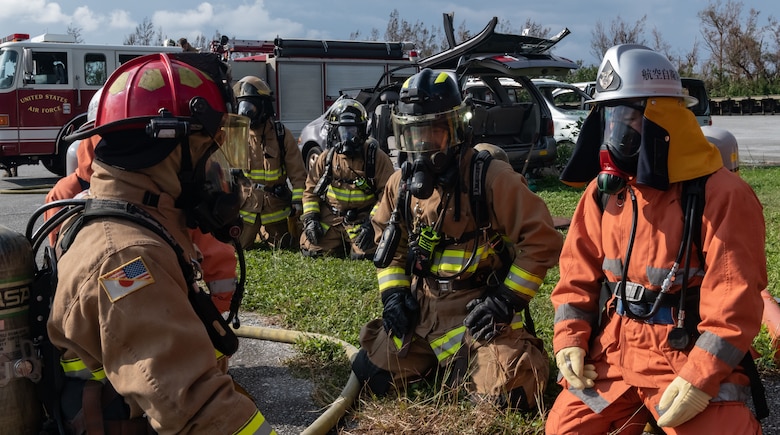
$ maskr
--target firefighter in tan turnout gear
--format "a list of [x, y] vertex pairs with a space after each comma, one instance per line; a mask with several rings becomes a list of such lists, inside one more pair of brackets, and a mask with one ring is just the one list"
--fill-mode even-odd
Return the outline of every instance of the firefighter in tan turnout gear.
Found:
[[249, 140], [250, 167], [246, 174], [253, 186], [252, 193], [241, 209], [244, 226], [241, 238], [242, 245], [245, 249], [253, 246], [259, 234], [260, 241], [274, 247], [289, 248], [297, 248], [298, 244], [297, 236], [289, 233], [288, 218], [298, 218], [302, 212], [302, 197], [306, 179], [306, 174], [301, 153], [292, 132], [279, 121], [275, 119], [271, 90], [262, 79], [252, 76], [245, 76], [234, 85], [234, 92], [238, 102], [238, 114], [249, 117], [251, 121], [251, 128]]
[[563, 236], [553, 227], [552, 218], [543, 200], [529, 190], [525, 178], [504, 161], [488, 159], [489, 152], [477, 154], [467, 140], [470, 107], [463, 103], [458, 85], [451, 76], [425, 69], [405, 81], [392, 120], [399, 150], [406, 159], [389, 180], [373, 219], [379, 244], [374, 258], [383, 307], [383, 318], [371, 321], [360, 330], [360, 349], [352, 365], [359, 380], [374, 393], [382, 394], [438, 372], [452, 386], [464, 385], [472, 400], [489, 402], [518, 409], [531, 409], [539, 401], [550, 371], [542, 341], [533, 334], [530, 316], [524, 316], [529, 300], [536, 294], [548, 269], [556, 264]]
[[367, 133], [368, 118], [365, 108], [356, 100], [343, 98], [335, 102], [328, 116], [329, 129], [327, 152], [322, 153], [309, 172], [303, 199], [303, 231], [301, 237], [301, 251], [304, 256], [328, 255], [355, 259], [372, 258], [375, 248], [374, 229], [370, 219], [370, 214], [384, 190], [387, 179], [395, 172], [390, 158]]
[[556, 311], [553, 343], [563, 389], [550, 411], [546, 424], [547, 434], [640, 434], [651, 416], [666, 434], [760, 434], [761, 426], [745, 402], [751, 395], [759, 416], [766, 410], [755, 365], [748, 350], [761, 325], [763, 303], [760, 293], [767, 285], [764, 220], [761, 203], [747, 183], [724, 167], [720, 151], [706, 139], [688, 105], [695, 104], [695, 98], [684, 95], [677, 70], [665, 56], [641, 45], [625, 44], [608, 49], [599, 69], [594, 109], [586, 119], [569, 164], [560, 178], [571, 185], [589, 183], [575, 210], [560, 259], [560, 280], [550, 296]]
[[[248, 119], [232, 114], [233, 100], [225, 65], [212, 54], [183, 53], [146, 55], [126, 62], [110, 76], [98, 104], [94, 127], [78, 131], [72, 138], [84, 138], [98, 133], [102, 138], [95, 151], [89, 202], [99, 213], [86, 220], [65, 227], [57, 248], [65, 250], [58, 262], [59, 279], [48, 325], [50, 341], [59, 349], [64, 377], [60, 409], [68, 433], [145, 434], [275, 434], [251, 399], [238, 392], [227, 372], [227, 355], [235, 351], [236, 342], [212, 337], [219, 314], [205, 293], [194, 290], [196, 256], [187, 226], [209, 232], [222, 241], [236, 240], [242, 225], [239, 213], [242, 191], [233, 174], [246, 166], [238, 157], [248, 134]], [[114, 203], [112, 216], [99, 215]]]

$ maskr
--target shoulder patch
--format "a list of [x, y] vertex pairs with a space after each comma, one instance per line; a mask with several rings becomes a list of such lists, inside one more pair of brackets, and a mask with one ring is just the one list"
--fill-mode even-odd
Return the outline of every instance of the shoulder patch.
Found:
[[99, 277], [99, 281], [102, 287], [106, 292], [112, 302], [114, 302], [131, 293], [155, 282], [144, 261], [141, 257], [137, 258], [123, 265], [118, 268]]

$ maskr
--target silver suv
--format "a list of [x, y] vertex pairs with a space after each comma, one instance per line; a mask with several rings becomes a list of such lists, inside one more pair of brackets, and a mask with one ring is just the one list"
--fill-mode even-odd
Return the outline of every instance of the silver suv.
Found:
[[549, 79], [532, 79], [533, 83], [543, 94], [553, 117], [555, 129], [554, 136], [558, 144], [566, 143], [572, 145], [576, 143], [583, 122], [590, 110], [592, 97], [580, 88], [572, 84]]

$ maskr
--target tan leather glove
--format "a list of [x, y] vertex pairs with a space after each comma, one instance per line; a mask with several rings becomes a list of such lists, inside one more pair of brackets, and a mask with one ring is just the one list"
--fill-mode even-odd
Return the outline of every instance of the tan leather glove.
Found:
[[582, 390], [582, 389], [594, 387], [594, 381], [597, 377], [594, 364], [584, 364], [585, 350], [578, 347], [569, 347], [560, 350], [555, 356], [557, 365], [559, 370], [562, 375], [573, 388]]
[[708, 406], [711, 397], [684, 379], [678, 376], [671, 382], [662, 395], [658, 406], [658, 410], [660, 417], [657, 421], [658, 427], [675, 427], [686, 422], [700, 413]]

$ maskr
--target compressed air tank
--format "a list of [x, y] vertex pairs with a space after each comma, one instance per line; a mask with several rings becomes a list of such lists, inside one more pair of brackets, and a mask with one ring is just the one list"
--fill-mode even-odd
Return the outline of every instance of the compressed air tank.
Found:
[[42, 406], [37, 399], [33, 379], [37, 381], [40, 376], [40, 369], [30, 337], [29, 318], [30, 287], [35, 273], [35, 261], [30, 242], [21, 234], [0, 225], [0, 434], [38, 434], [42, 419]]

